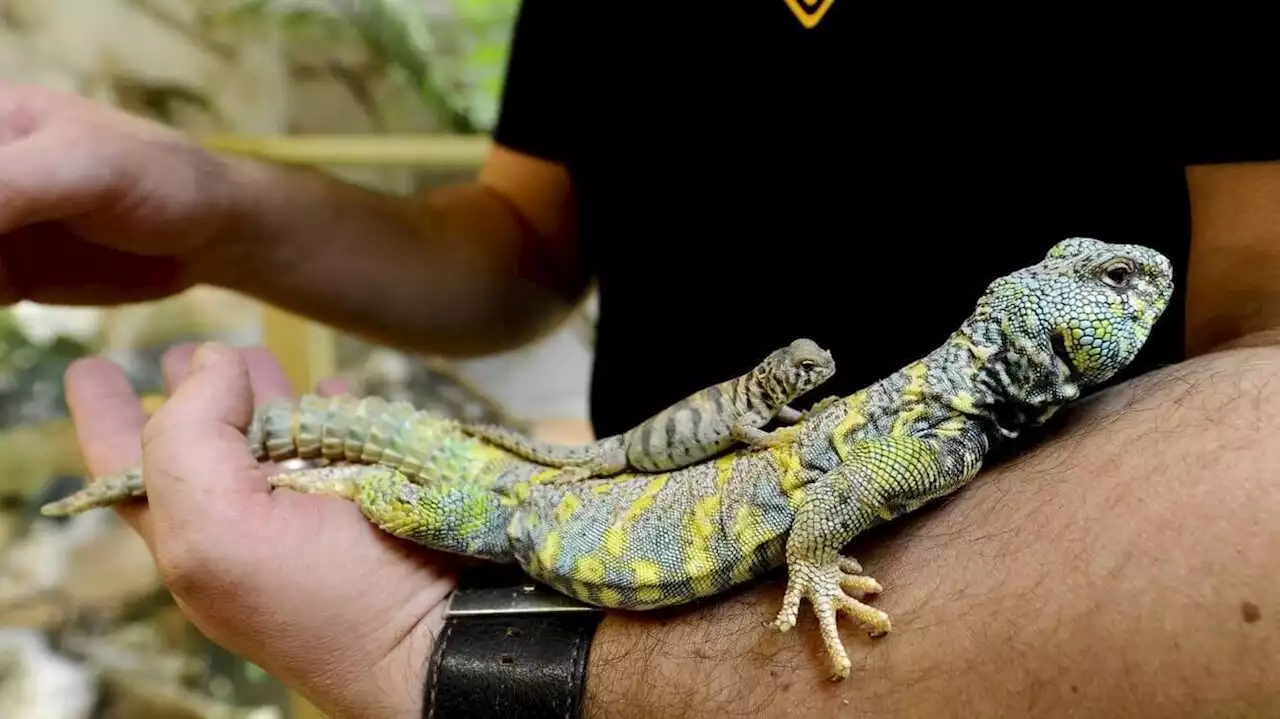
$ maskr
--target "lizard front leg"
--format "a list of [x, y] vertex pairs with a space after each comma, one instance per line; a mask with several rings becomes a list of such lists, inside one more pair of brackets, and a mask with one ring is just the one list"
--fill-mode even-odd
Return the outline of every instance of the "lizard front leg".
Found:
[[787, 405], [783, 405], [776, 413], [776, 417], [779, 422], [786, 424], [796, 424], [804, 417], [804, 413]]
[[814, 608], [835, 680], [847, 678], [852, 665], [840, 639], [836, 619], [839, 610], [849, 614], [870, 629], [871, 636], [882, 636], [892, 629], [888, 614], [858, 601], [860, 597], [882, 591], [878, 581], [860, 574], [862, 568], [851, 558], [842, 556], [839, 551], [863, 530], [918, 507], [928, 501], [953, 491], [977, 471], [980, 455], [968, 448], [931, 439], [912, 437], [891, 437], [859, 441], [850, 448], [849, 459], [804, 489], [805, 494], [790, 531], [786, 551], [788, 582], [781, 607], [771, 627], [785, 632], [794, 626], [802, 599], [808, 599]]
[[797, 410], [788, 405], [782, 406], [777, 412], [775, 416], [780, 423], [788, 425], [793, 425], [798, 423], [805, 418], [817, 414], [843, 398], [836, 396], [829, 396], [814, 404], [808, 411]]
[[749, 414], [736, 419], [728, 429], [728, 433], [734, 440], [746, 445], [750, 449], [758, 450], [767, 449], [796, 439], [797, 427], [782, 427], [771, 432], [764, 431], [759, 427], [768, 422], [767, 418]]

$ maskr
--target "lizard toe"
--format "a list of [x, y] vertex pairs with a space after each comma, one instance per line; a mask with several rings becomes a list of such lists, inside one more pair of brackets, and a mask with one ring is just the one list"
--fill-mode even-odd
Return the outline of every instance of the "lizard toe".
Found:
[[883, 593], [883, 587], [878, 581], [871, 577], [862, 575], [862, 567], [855, 559], [841, 556], [838, 561], [838, 567], [840, 574], [840, 588], [855, 598], [862, 598], [869, 595], [877, 595]]
[[793, 559], [788, 566], [788, 586], [774, 628], [784, 631], [793, 626], [801, 599], [807, 599], [813, 607], [823, 641], [833, 673], [832, 680], [839, 680], [848, 676], [851, 664], [839, 634], [837, 620], [838, 613], [847, 614], [859, 622], [873, 638], [887, 634], [891, 627], [889, 616], [884, 612], [861, 602], [849, 594], [865, 595], [879, 593], [882, 588], [877, 581], [869, 577], [850, 573], [852, 569], [862, 569], [854, 559], [838, 558], [828, 563], [821, 564]]

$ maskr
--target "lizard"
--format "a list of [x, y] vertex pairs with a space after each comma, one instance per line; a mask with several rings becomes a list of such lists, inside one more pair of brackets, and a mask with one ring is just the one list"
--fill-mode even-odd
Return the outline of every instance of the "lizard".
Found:
[[761, 428], [773, 420], [793, 426], [804, 414], [788, 405], [835, 374], [834, 357], [811, 339], [800, 338], [771, 352], [748, 372], [697, 391], [667, 407], [627, 431], [579, 446], [537, 441], [498, 425], [467, 425], [463, 430], [540, 464], [567, 468], [555, 481], [570, 482], [595, 477], [616, 475], [629, 469], [651, 473], [681, 468], [717, 455], [739, 442], [757, 450], [774, 446], [788, 436], [785, 427], [767, 433]]
[[[375, 397], [304, 397], [260, 406], [246, 430], [247, 444], [259, 459], [316, 458], [323, 466], [271, 474], [272, 486], [347, 498], [382, 532], [438, 550], [519, 566], [528, 576], [579, 601], [606, 608], [645, 611], [710, 597], [784, 567], [787, 585], [770, 627], [783, 633], [794, 627], [802, 602], [807, 601], [816, 615], [831, 680], [847, 679], [853, 667], [838, 632], [837, 612], [851, 615], [871, 637], [883, 637], [892, 629], [889, 614], [861, 601], [884, 590], [844, 549], [859, 533], [953, 494], [977, 476], [990, 450], [1018, 438], [1090, 389], [1110, 380], [1133, 361], [1170, 301], [1175, 278], [1170, 260], [1152, 248], [1069, 237], [1055, 244], [1038, 262], [993, 279], [961, 325], [925, 356], [801, 419], [789, 440], [762, 451], [735, 450], [679, 469], [653, 474], [627, 472], [575, 483], [547, 483], [559, 469], [538, 464], [464, 431], [459, 422]], [[42, 507], [45, 516], [67, 515], [145, 495], [145, 473], [135, 465], [105, 476], [75, 494]]]

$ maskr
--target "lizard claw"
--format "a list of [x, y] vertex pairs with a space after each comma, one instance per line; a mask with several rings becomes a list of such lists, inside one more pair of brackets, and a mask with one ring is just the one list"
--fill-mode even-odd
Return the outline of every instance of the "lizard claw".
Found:
[[875, 579], [861, 574], [861, 565], [852, 558], [840, 557], [834, 562], [822, 565], [800, 560], [790, 561], [788, 569], [789, 579], [780, 610], [770, 627], [783, 633], [794, 627], [802, 599], [808, 599], [813, 606], [833, 672], [832, 679], [837, 681], [848, 677], [852, 666], [839, 635], [836, 620], [837, 612], [842, 611], [858, 620], [873, 638], [889, 633], [891, 626], [887, 613], [863, 603], [856, 598], [879, 593], [884, 589]]

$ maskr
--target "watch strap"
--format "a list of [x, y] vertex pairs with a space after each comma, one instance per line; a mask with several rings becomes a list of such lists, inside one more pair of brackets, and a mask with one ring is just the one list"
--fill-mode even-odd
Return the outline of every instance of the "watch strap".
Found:
[[423, 716], [427, 719], [448, 719], [471, 716], [519, 716], [523, 719], [579, 719], [581, 712], [587, 662], [593, 637], [603, 612], [558, 593], [529, 583], [526, 576], [517, 583], [460, 585], [450, 601], [443, 628], [433, 648], [425, 690]]

